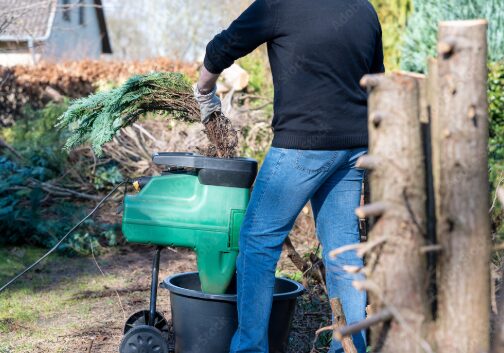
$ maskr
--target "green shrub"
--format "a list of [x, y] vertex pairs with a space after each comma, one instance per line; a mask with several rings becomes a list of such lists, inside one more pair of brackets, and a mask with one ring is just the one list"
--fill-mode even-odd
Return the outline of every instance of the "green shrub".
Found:
[[108, 167], [99, 167], [95, 173], [93, 182], [94, 186], [97, 190], [104, 190], [108, 186], [116, 184], [122, 182], [124, 178], [117, 166], [113, 165]]
[[117, 246], [117, 229], [111, 227], [97, 234], [93, 232], [86, 231], [82, 232], [76, 232], [61, 246], [61, 250], [75, 252], [81, 255], [89, 255], [93, 253], [98, 253], [105, 249], [103, 245], [108, 246]]
[[443, 1], [435, 0], [415, 0], [413, 13], [408, 20], [406, 29], [403, 39], [403, 45], [401, 59], [401, 68], [408, 71], [421, 72], [426, 72], [427, 57], [436, 57], [437, 34], [439, 21], [451, 20], [485, 18], [489, 20], [488, 43], [489, 41], [489, 59], [492, 61], [498, 61], [504, 58], [504, 1], [500, 0], [447, 0]]
[[[44, 167], [32, 167], [20, 166], [4, 156], [0, 156], [0, 244], [27, 244], [46, 247], [51, 247], [75, 224], [87, 214], [88, 210], [83, 204], [66, 201], [48, 202], [43, 200], [48, 196], [42, 189], [34, 186], [29, 181], [45, 181], [45, 177], [48, 173]], [[81, 227], [78, 232], [72, 234], [68, 240], [61, 246], [60, 250], [82, 254], [90, 254], [90, 242], [92, 242], [95, 250], [99, 251], [100, 243], [110, 246], [116, 245], [118, 228], [114, 225], [100, 224], [88, 219]]]
[[[495, 192], [496, 188], [499, 184], [503, 187], [504, 179], [504, 61], [490, 64], [489, 77], [489, 89], [488, 93], [490, 126], [489, 137], [489, 169], [490, 181], [492, 188], [492, 201], [495, 197]], [[492, 213], [492, 218], [495, 232], [501, 236], [504, 236], [504, 206], [496, 203]]]
[[[87, 214], [89, 204], [69, 199], [57, 198], [44, 191], [39, 182], [69, 184], [68, 189], [77, 186], [81, 179], [87, 183], [92, 184], [97, 191], [106, 192], [111, 186], [122, 180], [122, 175], [114, 164], [107, 163], [97, 168], [95, 173], [90, 173], [91, 160], [84, 164], [84, 157], [80, 156], [78, 160], [69, 160], [69, 155], [61, 150], [68, 135], [67, 131], [53, 128], [57, 118], [67, 109], [67, 103], [50, 104], [38, 112], [27, 108], [22, 119], [17, 119], [13, 126], [1, 130], [0, 137], [13, 146], [23, 159], [15, 160], [7, 155], [0, 155], [0, 244], [27, 244], [46, 247], [52, 247], [70, 228]], [[67, 252], [86, 254], [90, 252], [90, 241], [99, 252], [99, 243], [106, 245], [117, 243], [115, 225], [100, 224], [88, 220], [77, 233], [73, 234], [60, 249]], [[74, 174], [78, 180], [71, 179], [70, 174]]]
[[43, 110], [34, 110], [31, 108], [26, 108], [24, 112], [23, 117], [16, 119], [16, 123], [11, 127], [2, 129], [0, 135], [5, 141], [11, 145], [33, 165], [44, 167], [48, 173], [47, 178], [55, 176], [57, 172], [63, 169], [66, 162], [67, 154], [61, 150], [65, 139], [65, 131], [60, 131], [54, 128], [58, 118], [69, 107], [66, 101], [58, 104], [54, 103], [49, 103]]
[[371, 2], [375, 8], [379, 16], [382, 28], [382, 36], [385, 66], [387, 71], [397, 70], [400, 66], [401, 48], [401, 36], [406, 26], [407, 19], [412, 10], [412, 0], [371, 0]]

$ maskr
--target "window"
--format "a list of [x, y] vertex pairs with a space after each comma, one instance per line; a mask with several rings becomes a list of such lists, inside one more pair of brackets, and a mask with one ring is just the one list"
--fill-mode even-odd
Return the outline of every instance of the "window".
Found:
[[70, 11], [71, 11], [71, 7], [70, 0], [63, 0], [63, 8], [62, 12], [63, 18], [64, 21], [71, 22]]
[[79, 3], [79, 25], [84, 26], [85, 26], [85, 9], [86, 11], [85, 4], [85, 0], [79, 0], [78, 5]]

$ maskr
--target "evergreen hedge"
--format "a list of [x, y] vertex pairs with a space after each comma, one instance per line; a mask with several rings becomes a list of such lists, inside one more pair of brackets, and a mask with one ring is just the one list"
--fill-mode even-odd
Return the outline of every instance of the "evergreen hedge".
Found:
[[504, 58], [504, 0], [498, 0], [415, 0], [413, 13], [408, 20], [406, 30], [403, 37], [403, 45], [401, 59], [401, 67], [403, 70], [416, 72], [426, 72], [427, 58], [436, 56], [437, 35], [438, 25], [439, 21], [452, 20], [486, 18], [489, 22], [488, 38], [489, 48], [489, 61], [498, 61]]
[[[489, 105], [490, 131], [489, 138], [489, 172], [492, 189], [492, 200], [495, 196], [495, 190], [498, 185], [504, 187], [504, 94], [504, 60], [490, 65], [489, 80], [489, 89], [488, 93]], [[504, 236], [504, 207], [496, 202], [492, 214], [494, 230], [499, 235]]]

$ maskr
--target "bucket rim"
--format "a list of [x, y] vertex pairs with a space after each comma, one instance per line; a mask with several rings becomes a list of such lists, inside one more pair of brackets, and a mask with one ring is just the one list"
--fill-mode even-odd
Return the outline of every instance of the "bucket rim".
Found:
[[[168, 291], [182, 296], [201, 299], [218, 301], [235, 302], [237, 301], [237, 294], [212, 294], [180, 287], [173, 284], [172, 281], [180, 277], [198, 274], [200, 273], [196, 271], [179, 273], [166, 277], [161, 284], [161, 287], [168, 290]], [[283, 300], [294, 299], [300, 296], [305, 290], [304, 286], [298, 282], [295, 281], [288, 278], [280, 277], [275, 277], [276, 279], [293, 284], [296, 288], [292, 291], [281, 293], [275, 293], [273, 296], [273, 300]]]

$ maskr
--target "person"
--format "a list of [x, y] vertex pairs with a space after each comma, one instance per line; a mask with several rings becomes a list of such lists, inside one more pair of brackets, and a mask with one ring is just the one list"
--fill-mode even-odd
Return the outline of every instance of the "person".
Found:
[[[241, 229], [239, 245], [240, 252], [237, 260], [238, 328], [233, 337], [230, 349], [231, 353], [268, 353], [268, 325], [274, 289], [276, 265], [284, 242], [302, 208], [310, 201], [327, 274], [326, 279], [329, 297], [337, 297], [341, 300], [348, 324], [365, 319], [366, 294], [353, 289], [352, 281], [361, 277], [343, 272], [344, 265], [363, 266], [362, 260], [353, 252], [347, 252], [334, 259], [329, 256], [330, 250], [359, 241], [358, 220], [354, 212], [360, 201], [363, 170], [356, 168], [356, 160], [367, 151], [367, 92], [358, 84], [365, 74], [384, 72], [381, 26], [375, 10], [367, 0], [256, 0], [227, 28], [209, 42], [198, 82], [195, 88], [195, 97], [200, 104], [202, 120], [206, 123], [213, 112], [220, 111], [220, 101], [216, 93], [216, 82], [221, 72], [262, 44], [266, 42], [274, 86], [274, 116], [272, 122], [274, 138], [255, 182], [250, 201]], [[365, 334], [361, 332], [352, 336], [359, 353], [366, 352]], [[340, 342], [334, 341], [329, 352], [343, 352]]]

